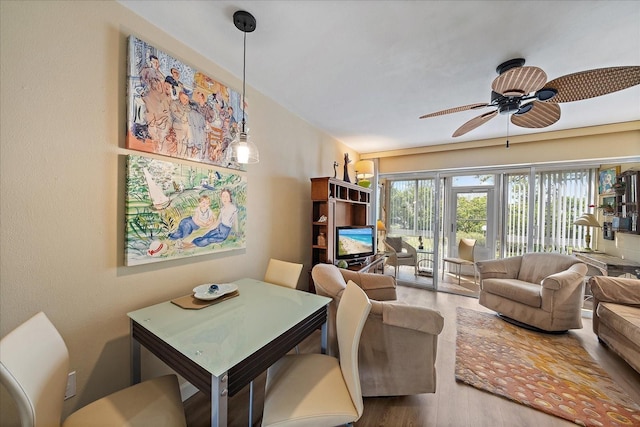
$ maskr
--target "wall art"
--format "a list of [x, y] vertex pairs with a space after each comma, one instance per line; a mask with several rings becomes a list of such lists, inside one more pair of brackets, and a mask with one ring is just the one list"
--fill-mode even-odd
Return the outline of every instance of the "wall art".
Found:
[[126, 148], [235, 169], [243, 169], [240, 164], [228, 161], [227, 148], [239, 130], [238, 123], [242, 117], [242, 107], [247, 118], [246, 102], [242, 103], [242, 95], [210, 77], [185, 64], [144, 41], [130, 35], [128, 39], [127, 113]]
[[245, 248], [246, 202], [247, 183], [244, 175], [224, 169], [209, 168], [161, 160], [130, 154], [127, 158], [125, 216], [125, 265], [130, 266]]
[[613, 186], [616, 182], [616, 177], [620, 172], [620, 165], [615, 167], [606, 169], [601, 169], [599, 172], [599, 183], [598, 187], [599, 191], [599, 194], [616, 194]]

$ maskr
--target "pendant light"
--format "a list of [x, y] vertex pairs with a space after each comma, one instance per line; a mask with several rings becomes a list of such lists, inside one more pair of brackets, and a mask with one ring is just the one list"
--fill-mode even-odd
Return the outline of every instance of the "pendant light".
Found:
[[229, 161], [242, 164], [259, 163], [259, 153], [257, 147], [249, 138], [245, 121], [245, 90], [246, 68], [246, 33], [255, 31], [256, 25], [256, 20], [249, 12], [243, 11], [236, 11], [233, 16], [233, 20], [236, 27], [244, 33], [243, 62], [243, 83], [241, 105], [242, 115], [241, 128], [232, 142], [229, 147]]

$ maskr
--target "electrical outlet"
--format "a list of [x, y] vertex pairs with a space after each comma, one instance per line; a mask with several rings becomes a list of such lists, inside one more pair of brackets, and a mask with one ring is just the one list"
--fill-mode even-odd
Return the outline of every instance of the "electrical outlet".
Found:
[[64, 400], [68, 399], [76, 395], [76, 371], [75, 371], [68, 373], [68, 378], [65, 393]]

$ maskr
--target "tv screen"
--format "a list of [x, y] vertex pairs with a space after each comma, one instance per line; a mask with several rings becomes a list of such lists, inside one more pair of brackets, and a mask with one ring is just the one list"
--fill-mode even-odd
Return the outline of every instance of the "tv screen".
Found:
[[366, 226], [344, 226], [336, 227], [336, 259], [341, 260], [363, 258], [374, 254], [375, 232], [373, 224]]

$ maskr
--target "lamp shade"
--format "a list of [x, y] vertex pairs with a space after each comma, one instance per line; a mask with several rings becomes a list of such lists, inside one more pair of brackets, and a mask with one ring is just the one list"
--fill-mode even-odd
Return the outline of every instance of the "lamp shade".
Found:
[[243, 132], [239, 132], [236, 137], [230, 145], [228, 149], [229, 157], [229, 161], [241, 164], [251, 164], [259, 162], [259, 153], [257, 147], [249, 139], [247, 133]]
[[369, 160], [363, 160], [356, 162], [355, 167], [356, 178], [364, 179], [369, 178], [374, 176], [374, 165], [373, 161]]
[[584, 213], [584, 214], [577, 218], [574, 222], [575, 225], [585, 226], [596, 227], [600, 227], [600, 224], [594, 214], [588, 213]]
[[386, 228], [384, 224], [381, 220], [378, 220], [377, 223], [376, 228], [377, 226], [377, 231], [382, 231], [386, 232]]

